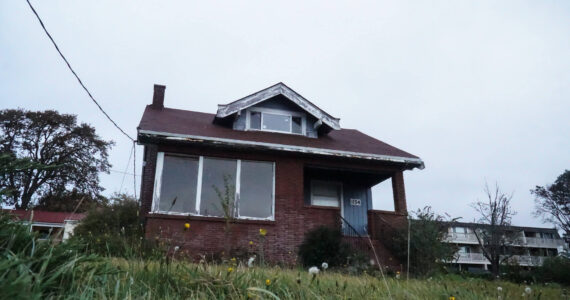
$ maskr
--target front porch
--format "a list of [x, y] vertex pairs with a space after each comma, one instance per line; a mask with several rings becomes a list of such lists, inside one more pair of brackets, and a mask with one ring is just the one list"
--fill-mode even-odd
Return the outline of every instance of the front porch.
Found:
[[[402, 172], [397, 170], [369, 170], [337, 169], [314, 166], [307, 166], [304, 172], [304, 202], [306, 206], [315, 207], [328, 207], [338, 210], [337, 221], [345, 240], [357, 250], [367, 254], [375, 261], [377, 256], [383, 266], [388, 266], [394, 270], [400, 270], [401, 264], [392, 254], [386, 245], [392, 242], [394, 234], [397, 230], [406, 226], [407, 218], [407, 211], [403, 178]], [[394, 211], [375, 210], [373, 206], [372, 188], [385, 181], [391, 181], [391, 185], [394, 205]], [[374, 246], [375, 253], [370, 245]]]

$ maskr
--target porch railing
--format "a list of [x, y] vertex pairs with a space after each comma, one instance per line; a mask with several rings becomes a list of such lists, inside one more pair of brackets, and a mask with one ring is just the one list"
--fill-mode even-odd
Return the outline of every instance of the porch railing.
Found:
[[[344, 240], [355, 250], [365, 253], [369, 251], [370, 249], [369, 243], [367, 239], [368, 235], [366, 234], [364, 235], [360, 234], [358, 230], [343, 217], [339, 214], [339, 218], [341, 227], [341, 231], [344, 237]], [[364, 228], [362, 232], [366, 232], [366, 228]]]

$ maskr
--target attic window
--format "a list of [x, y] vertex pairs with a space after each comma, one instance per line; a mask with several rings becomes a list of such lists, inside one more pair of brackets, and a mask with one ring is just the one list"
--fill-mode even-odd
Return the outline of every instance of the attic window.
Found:
[[305, 116], [299, 113], [279, 110], [259, 108], [248, 111], [248, 129], [253, 130], [298, 134], [305, 135]]

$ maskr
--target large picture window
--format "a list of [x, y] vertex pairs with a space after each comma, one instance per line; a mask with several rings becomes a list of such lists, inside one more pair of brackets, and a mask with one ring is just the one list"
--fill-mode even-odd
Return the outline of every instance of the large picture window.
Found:
[[162, 170], [162, 175], [160, 189], [161, 201], [159, 203], [158, 210], [182, 213], [185, 212], [196, 212], [195, 207], [198, 169], [199, 161], [197, 158], [186, 157], [167, 155], [162, 155], [163, 159]]
[[153, 198], [153, 212], [172, 214], [209, 216], [220, 217], [224, 216], [221, 196], [226, 195], [226, 189], [236, 197], [233, 201], [233, 216], [237, 218], [274, 220], [274, 163], [270, 162], [250, 161], [204, 157], [188, 157], [159, 152], [157, 159], [157, 166], [155, 182], [155, 194]]

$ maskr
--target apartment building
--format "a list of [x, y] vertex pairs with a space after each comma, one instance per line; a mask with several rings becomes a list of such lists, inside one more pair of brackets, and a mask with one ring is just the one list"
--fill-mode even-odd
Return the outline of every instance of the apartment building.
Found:
[[[511, 226], [510, 230], [516, 238], [508, 252], [510, 256], [509, 261], [525, 267], [534, 267], [542, 265], [545, 258], [556, 256], [563, 251], [567, 251], [567, 245], [558, 233], [556, 229], [547, 228]], [[481, 225], [474, 223], [464, 223], [456, 222], [450, 224], [446, 241], [457, 245], [458, 251], [454, 259], [450, 264], [459, 269], [477, 272], [486, 270], [490, 267], [490, 263], [484, 256], [473, 229]]]

